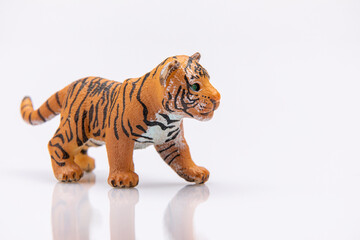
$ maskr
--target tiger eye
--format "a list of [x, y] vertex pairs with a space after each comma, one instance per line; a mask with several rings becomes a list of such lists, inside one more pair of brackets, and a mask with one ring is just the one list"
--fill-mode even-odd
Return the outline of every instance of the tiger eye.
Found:
[[200, 85], [198, 83], [194, 83], [196, 84], [191, 85], [192, 90], [197, 91], [201, 90], [200, 89]]

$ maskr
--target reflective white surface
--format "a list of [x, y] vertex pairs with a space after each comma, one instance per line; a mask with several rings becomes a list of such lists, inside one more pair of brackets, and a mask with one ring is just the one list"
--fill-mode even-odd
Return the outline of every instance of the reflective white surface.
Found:
[[100, 171], [88, 174], [78, 183], [57, 183], [48, 172], [38, 172], [23, 174], [3, 174], [2, 191], [1, 217], [1, 236], [13, 239], [35, 238], [42, 239], [215, 239], [358, 239], [360, 235], [360, 204], [360, 176], [346, 177], [308, 177], [304, 182], [288, 176], [287, 181], [271, 180], [264, 182], [251, 177], [243, 178], [243, 184], [224, 184], [211, 182], [205, 185], [187, 185], [179, 181], [162, 183], [150, 178], [143, 179], [138, 188], [132, 189], [114, 189], [106, 185], [106, 173]]

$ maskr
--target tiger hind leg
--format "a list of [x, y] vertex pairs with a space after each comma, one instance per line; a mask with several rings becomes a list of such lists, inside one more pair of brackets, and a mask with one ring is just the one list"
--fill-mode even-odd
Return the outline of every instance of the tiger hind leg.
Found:
[[66, 135], [60, 128], [55, 134], [53, 138], [49, 141], [48, 146], [49, 151], [51, 158], [52, 166], [55, 177], [60, 181], [65, 182], [71, 182], [80, 180], [83, 175], [83, 171], [79, 165], [74, 162], [74, 153], [77, 149], [77, 146], [76, 146], [70, 142], [65, 142]]
[[86, 146], [84, 147], [83, 147], [79, 153], [75, 155], [74, 160], [74, 161], [83, 171], [87, 172], [91, 172], [95, 167], [95, 159], [87, 155], [88, 147]]

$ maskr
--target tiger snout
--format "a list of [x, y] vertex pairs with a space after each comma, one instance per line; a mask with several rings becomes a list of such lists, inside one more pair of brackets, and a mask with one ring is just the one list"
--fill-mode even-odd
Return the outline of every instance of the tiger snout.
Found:
[[212, 97], [211, 96], [211, 101], [213, 105], [213, 109], [216, 110], [217, 110], [220, 104], [221, 95], [220, 94], [215, 88], [213, 88]]
[[220, 104], [220, 100], [215, 101], [215, 100], [211, 103], [213, 103], [213, 107], [214, 111], [218, 109]]

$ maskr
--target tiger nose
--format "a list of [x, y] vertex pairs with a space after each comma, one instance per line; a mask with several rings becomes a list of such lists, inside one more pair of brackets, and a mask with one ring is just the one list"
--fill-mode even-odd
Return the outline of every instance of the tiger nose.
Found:
[[220, 103], [221, 96], [219, 92], [214, 88], [213, 98], [214, 104], [214, 110], [215, 110], [219, 107]]

